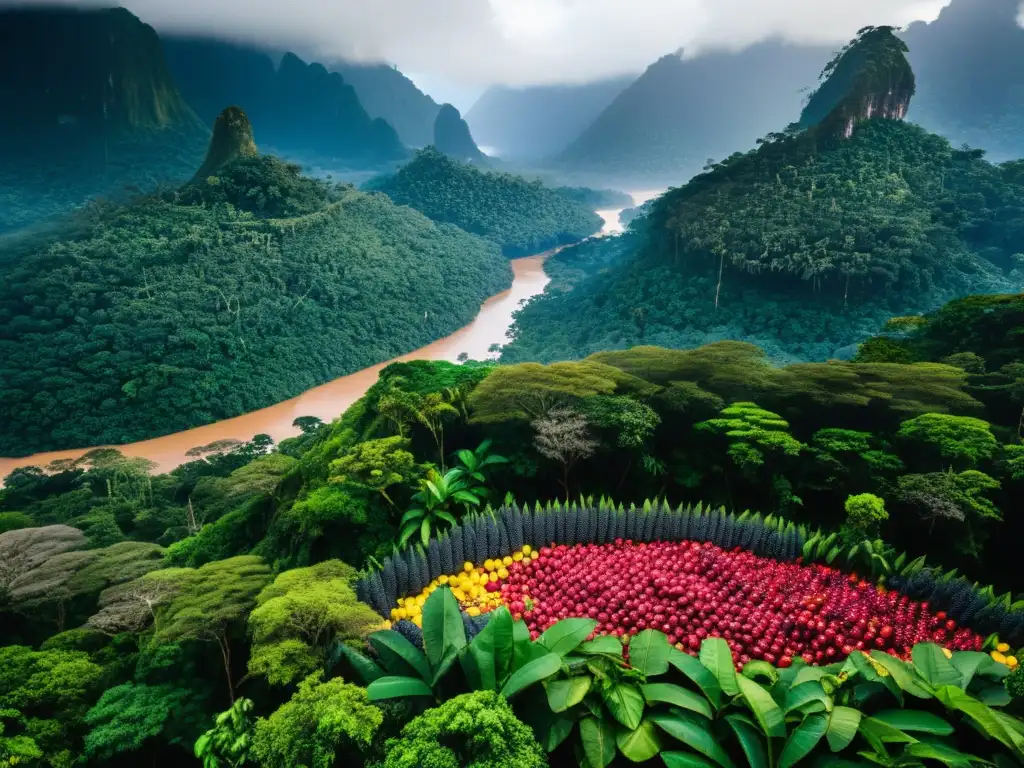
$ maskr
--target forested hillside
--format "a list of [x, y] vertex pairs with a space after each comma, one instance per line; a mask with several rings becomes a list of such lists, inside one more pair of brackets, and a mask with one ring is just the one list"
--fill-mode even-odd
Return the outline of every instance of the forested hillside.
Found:
[[[932, 310], [946, 300], [970, 293], [1021, 289], [1024, 271], [1017, 255], [1024, 251], [1024, 183], [1019, 162], [998, 166], [986, 162], [981, 151], [953, 149], [946, 140], [876, 111], [869, 120], [874, 97], [857, 82], [848, 83], [858, 108], [841, 95], [832, 101], [836, 112], [818, 117], [815, 129], [768, 136], [756, 151], [734, 155], [655, 201], [631, 233], [610, 243], [588, 243], [562, 252], [547, 263], [554, 281], [543, 299], [533, 302], [518, 315], [514, 344], [504, 353], [506, 361], [580, 358], [593, 352], [645, 343], [683, 348], [722, 338], [757, 342], [777, 360], [823, 360], [871, 334], [887, 317]], [[861, 45], [887, 45], [893, 34], [868, 32], [845, 56], [863, 56]], [[864, 75], [885, 93], [888, 73], [870, 70]], [[559, 278], [574, 273], [572, 292], [559, 291]], [[894, 66], [906, 67], [901, 54]]]
[[576, 241], [600, 231], [603, 222], [590, 208], [544, 186], [538, 181], [531, 182], [512, 174], [481, 170], [453, 160], [430, 146], [419, 152], [413, 160], [393, 175], [372, 180], [366, 188], [383, 192], [398, 204], [412, 206], [435, 221], [454, 224], [471, 233], [482, 236], [498, 244], [506, 255], [515, 257], [535, 253], [557, 245]]
[[[168, 183], [180, 184], [194, 173], [210, 133], [182, 97], [164, 60], [157, 32], [124, 9], [69, 9], [7, 8], [0, 10], [0, 127], [0, 233], [72, 209], [97, 196], [126, 197]], [[37, 58], [42, 50], [48, 51], [45, 64]]]
[[[474, 745], [503, 766], [578, 766], [575, 751], [589, 742], [589, 706], [616, 723], [607, 755], [647, 766], [668, 765], [687, 743], [717, 744], [715, 755], [743, 766], [744, 746], [804, 742], [808, 765], [886, 749], [871, 746], [880, 717], [889, 749], [910, 750], [921, 723], [943, 735], [929, 746], [1010, 766], [1024, 755], [1005, 729], [1018, 729], [1024, 701], [1018, 658], [1024, 637], [1018, 562], [1022, 522], [1013, 505], [1024, 491], [1024, 453], [1017, 424], [1024, 401], [1020, 387], [996, 388], [985, 371], [1020, 369], [1023, 295], [954, 302], [890, 341], [910, 353], [914, 362], [864, 361], [772, 367], [755, 346], [727, 341], [687, 351], [642, 347], [549, 366], [412, 362], [389, 366], [372, 389], [332, 425], [300, 418], [301, 434], [274, 447], [262, 435], [247, 444], [197, 447], [194, 462], [151, 478], [147, 463], [109, 450], [9, 475], [0, 494], [0, 578], [2, 749], [29, 765], [59, 766], [77, 755], [98, 766], [230, 764], [266, 768], [316, 764], [419, 766]], [[552, 693], [588, 689], [610, 674], [632, 715], [601, 694], [563, 701]], [[717, 729], [715, 718], [731, 680], [738, 692], [728, 707], [750, 730]], [[855, 721], [844, 740], [825, 740], [826, 706]], [[784, 719], [770, 692], [809, 708]], [[556, 740], [547, 735], [566, 707], [574, 719]], [[567, 670], [561, 654], [584, 654], [588, 663]], [[777, 725], [760, 725], [756, 713], [775, 713]], [[626, 736], [636, 732], [652, 740], [643, 748]]]
[[510, 285], [511, 273], [497, 246], [445, 224], [435, 224], [414, 211], [394, 205], [387, 198], [304, 178], [297, 168], [272, 157], [244, 155], [178, 191], [145, 198], [127, 207], [101, 207], [44, 236], [12, 236], [4, 243], [0, 274], [0, 411], [4, 425], [0, 450], [6, 456], [45, 449], [132, 441], [222, 419], [282, 401], [316, 385], [411, 350], [446, 335], [472, 319], [484, 299]]

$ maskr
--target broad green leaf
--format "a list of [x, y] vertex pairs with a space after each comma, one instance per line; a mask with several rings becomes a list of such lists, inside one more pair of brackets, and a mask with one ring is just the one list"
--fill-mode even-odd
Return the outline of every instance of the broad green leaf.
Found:
[[753, 713], [763, 732], [768, 736], [774, 738], [785, 738], [786, 730], [783, 711], [775, 702], [769, 693], [757, 683], [739, 675], [736, 680], [743, 698]]
[[665, 634], [656, 630], [647, 629], [642, 631], [632, 638], [629, 645], [629, 657], [630, 665], [648, 677], [661, 675], [667, 672], [669, 666], [668, 662], [669, 652], [671, 647]]
[[339, 642], [334, 646], [334, 650], [342, 657], [347, 659], [361, 679], [363, 684], [367, 684], [381, 677], [385, 676], [386, 673], [371, 659], [359, 651], [352, 648], [344, 643]]
[[412, 677], [387, 676], [378, 679], [369, 684], [367, 688], [367, 696], [370, 701], [378, 701], [398, 698], [423, 696], [432, 697], [434, 693], [428, 684], [421, 679]]
[[919, 643], [912, 648], [912, 659], [913, 665], [921, 676], [932, 686], [952, 685], [963, 686], [962, 675], [945, 656], [941, 647], [932, 643]]
[[512, 669], [514, 649], [512, 617], [507, 608], [503, 606], [493, 612], [489, 621], [468, 646], [468, 652], [463, 658], [468, 659], [475, 668], [477, 679], [474, 686], [474, 690], [498, 690]]
[[942, 736], [950, 735], [956, 730], [953, 726], [938, 716], [926, 711], [902, 709], [895, 709], [875, 713], [872, 717], [893, 727], [908, 732], [919, 732]]
[[546, 685], [546, 691], [548, 703], [552, 711], [558, 713], [563, 712], [581, 702], [591, 688], [592, 678], [588, 675], [583, 675], [561, 680], [551, 680]]
[[690, 753], [678, 751], [661, 752], [662, 760], [667, 768], [713, 768], [714, 763], [701, 756]]
[[933, 742], [920, 742], [906, 746], [904, 755], [925, 759], [936, 760], [951, 768], [969, 768], [977, 762], [981, 762], [979, 758], [968, 755], [944, 744]]
[[699, 653], [699, 662], [714, 675], [725, 695], [730, 696], [737, 696], [740, 691], [731, 650], [724, 638], [706, 638], [702, 643]]
[[636, 729], [640, 725], [643, 715], [645, 705], [643, 695], [637, 686], [626, 683], [617, 683], [602, 691], [603, 699], [613, 717], [629, 730]]
[[807, 665], [800, 668], [790, 685], [794, 688], [809, 681], [818, 681], [827, 674], [824, 668], [817, 666]]
[[789, 768], [805, 758], [815, 749], [828, 730], [828, 716], [821, 714], [814, 714], [806, 717], [790, 735], [785, 744], [779, 758], [778, 768]]
[[828, 729], [825, 735], [832, 752], [839, 752], [848, 747], [855, 737], [861, 721], [862, 714], [859, 710], [844, 706], [835, 706], [830, 714]]
[[956, 686], [943, 686], [937, 690], [936, 697], [949, 708], [958, 710], [966, 715], [989, 737], [996, 739], [1012, 750], [1019, 759], [1024, 760], [1024, 736], [1007, 727], [999, 713], [974, 698]]
[[580, 720], [580, 737], [584, 753], [590, 768], [605, 768], [614, 760], [616, 753], [616, 731], [612, 720], [606, 717], [597, 717], [589, 715]]
[[546, 655], [550, 652], [544, 647], [531, 641], [529, 629], [524, 621], [520, 620], [513, 623], [513, 664], [512, 669], [516, 670], [521, 668], [531, 661]]
[[726, 720], [736, 735], [749, 764], [750, 768], [768, 768], [769, 763], [765, 740], [763, 735], [756, 724], [743, 714], [726, 715]]
[[435, 684], [466, 645], [465, 629], [458, 602], [448, 586], [443, 586], [428, 597], [423, 607], [422, 624], [425, 654], [434, 674], [433, 680]]
[[550, 627], [538, 638], [536, 642], [551, 652], [563, 657], [572, 652], [585, 640], [598, 624], [597, 620], [581, 618], [569, 618], [560, 621]]
[[680, 686], [668, 683], [650, 683], [640, 686], [647, 703], [668, 703], [700, 714], [710, 719], [714, 718], [714, 711], [707, 699], [703, 696]]
[[432, 671], [424, 653], [398, 632], [391, 630], [384, 630], [369, 634], [368, 641], [377, 653], [385, 670], [393, 675], [412, 674], [419, 675], [424, 681], [429, 683], [432, 679]]
[[983, 679], [978, 679], [970, 693], [981, 702], [991, 707], [1004, 707], [1010, 704], [1012, 700], [1004, 684], [998, 683]]
[[914, 667], [903, 661], [879, 650], [873, 650], [870, 655], [873, 660], [887, 670], [900, 689], [909, 694], [918, 698], [928, 699], [934, 697], [927, 682], [917, 676]]
[[560, 670], [562, 666], [562, 658], [555, 653], [548, 653], [529, 662], [514, 672], [502, 688], [500, 692], [503, 697], [510, 698], [521, 691], [546, 679]]
[[955, 669], [960, 673], [962, 679], [960, 685], [965, 690], [969, 687], [975, 675], [982, 666], [993, 660], [988, 654], [981, 652], [969, 651], [953, 652], [950, 662]]
[[850, 665], [866, 680], [873, 683], [879, 683], [889, 690], [902, 706], [904, 702], [903, 692], [899, 686], [893, 679], [891, 675], [881, 676], [868, 659], [861, 653], [853, 653], [848, 657], [846, 664]]
[[621, 657], [623, 648], [622, 642], [616, 637], [611, 635], [602, 635], [591, 641], [583, 643], [577, 650], [580, 653], [588, 655], [612, 655], [617, 657]]
[[669, 663], [700, 688], [711, 703], [717, 709], [721, 704], [722, 689], [714, 675], [696, 658], [673, 647], [669, 656]]
[[697, 752], [712, 760], [723, 768], [733, 768], [733, 763], [723, 748], [718, 742], [711, 728], [711, 723], [707, 719], [688, 713], [680, 712], [678, 713], [652, 715], [649, 719], [671, 736]]
[[802, 710], [806, 713], [817, 711], [826, 711], [831, 710], [833, 702], [831, 697], [826, 694], [820, 682], [816, 681], [808, 681], [790, 688], [786, 695], [783, 713], [788, 714], [792, 711], [806, 707], [814, 701], [818, 706]]
[[779, 681], [779, 672], [774, 666], [764, 661], [758, 660], [753, 660], [744, 665], [741, 672], [747, 679], [755, 680], [759, 677], [764, 677], [768, 679], [770, 687]]
[[862, 717], [858, 731], [872, 742], [881, 744], [892, 743], [915, 743], [917, 739], [903, 731], [880, 720], [870, 717]]
[[641, 763], [651, 759], [657, 755], [662, 747], [658, 732], [649, 719], [644, 719], [636, 729], [618, 729], [616, 738], [616, 742], [619, 750], [629, 761]]

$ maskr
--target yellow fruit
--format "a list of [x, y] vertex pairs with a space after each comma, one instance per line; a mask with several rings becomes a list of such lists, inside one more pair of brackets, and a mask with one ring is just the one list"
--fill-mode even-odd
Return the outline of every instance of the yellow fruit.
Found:
[[537, 560], [539, 557], [539, 553], [535, 551], [529, 554], [532, 560]]
[[441, 585], [447, 585], [449, 582], [449, 576], [445, 575], [441, 575], [438, 580]]
[[513, 561], [512, 557], [511, 556], [507, 556], [502, 559], [502, 564], [506, 567], [511, 565]]
[[1010, 650], [1010, 646], [1006, 643], [999, 643], [996, 647], [996, 651], [1005, 654]]
[[532, 550], [531, 546], [527, 544], [522, 548], [522, 552], [523, 556], [530, 555], [533, 550]]
[[506, 568], [502, 567], [497, 571], [497, 575], [499, 579], [504, 580], [509, 578], [509, 572]]
[[474, 570], [473, 564], [470, 562], [466, 561], [464, 564], [463, 568], [465, 572], [470, 572]]
[[387, 630], [389, 630], [393, 627], [391, 621], [384, 621], [383, 624], [383, 628]]
[[1001, 652], [997, 651], [993, 651], [990, 655], [995, 662], [1006, 664], [1007, 662], [1007, 658]]
[[513, 562], [520, 562], [522, 561], [524, 556], [522, 552], [517, 552], [512, 555], [512, 558]]
[[942, 649], [943, 653], [948, 660], [952, 657], [952, 652], [947, 648], [943, 647]]
[[425, 603], [426, 599], [423, 595], [418, 595], [415, 601], [417, 607], [422, 607]]
[[491, 572], [488, 578], [489, 582], [494, 583], [498, 581], [499, 579], [498, 573], [494, 572]]
[[412, 619], [412, 620], [415, 625], [421, 628], [422, 628], [422, 618], [419, 614]]
[[479, 616], [481, 612], [480, 612], [479, 608], [475, 606], [471, 606], [471, 607], [467, 609], [467, 614], [474, 617]]
[[492, 571], [496, 569], [497, 565], [496, 561], [491, 559], [487, 559], [484, 564], [485, 571]]
[[1017, 667], [1019, 662], [1015, 656], [1010, 655], [1006, 657], [1006, 664], [1012, 669]]

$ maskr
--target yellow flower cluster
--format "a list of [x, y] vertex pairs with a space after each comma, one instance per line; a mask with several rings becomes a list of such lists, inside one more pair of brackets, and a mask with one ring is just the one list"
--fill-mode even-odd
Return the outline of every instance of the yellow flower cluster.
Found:
[[1013, 655], [1007, 655], [1010, 650], [1010, 646], [1005, 643], [998, 643], [996, 650], [991, 652], [990, 656], [997, 662], [1007, 665], [1012, 670], [1016, 668], [1019, 664], [1018, 659]]
[[499, 591], [488, 591], [487, 583], [498, 584], [509, 577], [508, 567], [514, 563], [538, 558], [539, 554], [527, 544], [519, 551], [500, 559], [487, 560], [479, 567], [470, 562], [465, 562], [462, 569], [458, 574], [442, 575], [435, 579], [418, 595], [398, 599], [396, 608], [391, 611], [391, 621], [409, 620], [422, 628], [422, 609], [428, 597], [440, 586], [448, 585], [462, 608], [469, 616], [478, 616], [504, 604]]

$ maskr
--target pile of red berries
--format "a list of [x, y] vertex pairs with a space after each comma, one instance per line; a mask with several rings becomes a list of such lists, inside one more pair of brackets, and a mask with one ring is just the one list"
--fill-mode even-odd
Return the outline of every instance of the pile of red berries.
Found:
[[696, 653], [704, 637], [723, 637], [729, 643], [738, 666], [757, 658], [783, 668], [798, 655], [811, 664], [830, 664], [858, 650], [880, 649], [905, 659], [916, 642], [936, 642], [951, 650], [982, 650], [983, 637], [958, 625], [942, 611], [932, 613], [927, 605], [825, 566], [778, 562], [738, 549], [726, 551], [707, 542], [635, 543], [618, 539], [614, 544], [543, 547], [538, 559], [513, 563], [499, 588], [513, 615], [525, 619], [534, 638], [556, 621], [569, 617], [590, 617], [599, 621], [595, 634], [633, 635], [647, 628], [661, 630], [678, 648]]

